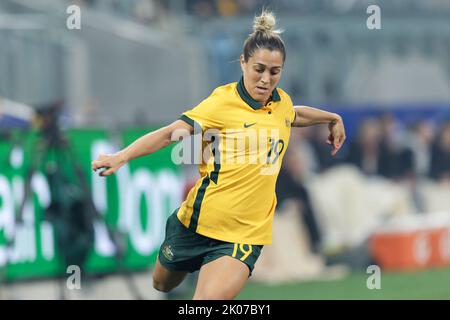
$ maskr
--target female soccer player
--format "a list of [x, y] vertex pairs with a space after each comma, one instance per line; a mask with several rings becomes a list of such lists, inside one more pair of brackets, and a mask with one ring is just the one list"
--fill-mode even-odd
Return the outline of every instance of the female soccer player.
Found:
[[[183, 129], [192, 135], [199, 128], [204, 135], [201, 152], [212, 147], [211, 157], [200, 164], [199, 169], [201, 177], [190, 191], [186, 199], [167, 221], [165, 239], [160, 249], [153, 276], [154, 288], [167, 293], [180, 284], [188, 272], [200, 271], [193, 299], [232, 299], [240, 292], [250, 275], [263, 246], [272, 242], [272, 223], [276, 203], [275, 186], [282, 159], [288, 145], [291, 127], [301, 127], [327, 123], [330, 133], [327, 143], [333, 146], [331, 153], [333, 157], [341, 147], [345, 139], [344, 123], [339, 115], [310, 107], [302, 106], [295, 107], [287, 93], [276, 87], [281, 76], [286, 56], [285, 46], [278, 31], [274, 31], [275, 17], [271, 12], [264, 11], [254, 21], [254, 32], [246, 39], [240, 61], [243, 75], [240, 81], [216, 88], [210, 96], [194, 108], [184, 113], [180, 119], [167, 126], [143, 136], [124, 149], [114, 154], [100, 156], [92, 164], [92, 170], [106, 168], [99, 176], [108, 176], [132, 159], [153, 153], [173, 142], [175, 133]], [[253, 139], [258, 147], [252, 148], [245, 144]], [[215, 130], [215, 138], [206, 139], [207, 133]]]

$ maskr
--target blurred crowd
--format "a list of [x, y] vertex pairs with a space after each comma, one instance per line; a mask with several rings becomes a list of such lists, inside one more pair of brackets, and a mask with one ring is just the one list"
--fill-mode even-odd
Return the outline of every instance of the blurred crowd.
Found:
[[200, 17], [209, 17], [220, 16], [224, 17], [235, 16], [239, 14], [253, 14], [263, 5], [269, 1], [253, 0], [187, 0], [187, 9], [190, 14]]
[[77, 0], [80, 5], [137, 21], [146, 24], [151, 24], [158, 21], [162, 17], [166, 16], [169, 12], [177, 14], [185, 14], [199, 18], [218, 17], [216, 16], [227, 17], [245, 14], [252, 14], [271, 1], [253, 0], [179, 0], [174, 1], [154, 0], [130, 0], [126, 1], [114, 0]]
[[439, 0], [435, 1], [399, 0], [393, 1], [371, 0], [352, 1], [342, 0], [240, 0], [77, 0], [83, 5], [101, 9], [135, 18], [141, 22], [149, 22], [148, 18], [154, 18], [169, 11], [191, 15], [197, 17], [204, 18], [221, 16], [222, 17], [227, 17], [240, 15], [253, 14], [264, 6], [275, 10], [278, 12], [290, 12], [295, 11], [301, 13], [320, 13], [365, 12], [366, 7], [373, 4], [382, 5], [385, 10], [392, 12], [405, 13], [429, 11], [448, 11], [450, 7], [448, 3]]
[[[226, 17], [249, 14], [253, 14], [263, 6], [276, 7], [277, 9], [302, 7], [304, 9], [305, 5], [308, 5], [307, 1], [302, 1], [282, 0], [278, 1], [256, 0], [178, 0], [174, 1], [156, 0], [78, 0], [78, 4], [128, 17], [144, 23], [150, 22], [155, 18], [170, 11], [177, 14], [185, 14], [194, 16], [199, 18], [218, 17]], [[309, 7], [316, 3], [309, 1]], [[321, 1], [316, 1], [317, 5]]]
[[[450, 185], [450, 120], [439, 123], [423, 119], [407, 125], [398, 120], [391, 114], [381, 114], [377, 116], [365, 118], [348, 138], [342, 149], [335, 158], [330, 155], [331, 147], [325, 143], [329, 134], [327, 126], [318, 126], [292, 130], [290, 145], [284, 160], [277, 183], [278, 212], [282, 214], [286, 205], [294, 201], [298, 207], [294, 211], [298, 212], [312, 253], [323, 253], [325, 231], [316, 206], [325, 200], [315, 200], [330, 187], [338, 194], [339, 183], [331, 179], [333, 186], [326, 186], [317, 182], [334, 168], [354, 167], [356, 171], [348, 171], [350, 175], [345, 179], [345, 171], [341, 187], [349, 188], [355, 178], [352, 173], [360, 175], [364, 182], [361, 186], [370, 189], [368, 182], [372, 179], [393, 185], [398, 185], [405, 193], [408, 200], [411, 213], [425, 213], [429, 208], [420, 187], [423, 181], [441, 185]], [[373, 219], [368, 214], [370, 203], [361, 203], [363, 207], [356, 211], [367, 219]], [[362, 194], [352, 194], [364, 202]], [[332, 208], [336, 210], [341, 204], [335, 203]], [[373, 197], [381, 201], [380, 195], [373, 194]], [[331, 221], [337, 222], [339, 218], [335, 215]], [[349, 210], [345, 215], [351, 215]], [[330, 204], [334, 203], [330, 198]]]
[[326, 126], [293, 130], [293, 148], [301, 148], [304, 158], [300, 163], [305, 163], [303, 170], [305, 175], [313, 173], [320, 173], [334, 166], [341, 164], [352, 164], [356, 166], [367, 176], [379, 176], [397, 181], [425, 178], [432, 179], [438, 182], [450, 182], [450, 120], [438, 124], [430, 120], [419, 120], [410, 124], [404, 124], [390, 114], [365, 118], [359, 125], [355, 133], [347, 141], [337, 158], [330, 157], [330, 147], [324, 143], [329, 133]]

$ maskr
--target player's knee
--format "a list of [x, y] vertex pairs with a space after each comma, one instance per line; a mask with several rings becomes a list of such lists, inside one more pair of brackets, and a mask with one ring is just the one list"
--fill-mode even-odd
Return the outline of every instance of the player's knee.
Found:
[[153, 287], [158, 291], [166, 293], [170, 292], [173, 288], [163, 283], [157, 281], [153, 281]]
[[170, 292], [173, 288], [173, 286], [170, 286], [167, 282], [161, 281], [158, 279], [154, 277], [153, 278], [153, 285], [154, 289], [158, 290], [158, 291], [166, 293]]

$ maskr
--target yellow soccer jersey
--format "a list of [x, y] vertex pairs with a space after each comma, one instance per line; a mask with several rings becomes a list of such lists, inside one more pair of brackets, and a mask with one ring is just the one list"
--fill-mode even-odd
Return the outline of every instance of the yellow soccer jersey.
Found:
[[277, 202], [275, 192], [276, 182], [282, 159], [287, 149], [290, 135], [291, 125], [295, 118], [295, 110], [289, 95], [279, 88], [272, 92], [271, 101], [264, 106], [253, 99], [246, 90], [242, 78], [239, 82], [229, 84], [216, 88], [210, 96], [194, 108], [184, 113], [180, 119], [202, 131], [202, 154], [204, 161], [199, 166], [200, 178], [190, 192], [178, 211], [178, 217], [185, 226], [202, 235], [227, 242], [261, 245], [272, 243], [272, 225], [274, 212]]

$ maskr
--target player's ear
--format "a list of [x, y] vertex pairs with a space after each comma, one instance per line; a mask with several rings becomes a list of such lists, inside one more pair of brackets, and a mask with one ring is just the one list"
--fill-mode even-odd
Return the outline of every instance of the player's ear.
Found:
[[244, 56], [242, 53], [240, 56], [240, 63], [242, 72], [244, 73], [244, 67], [245, 61]]

